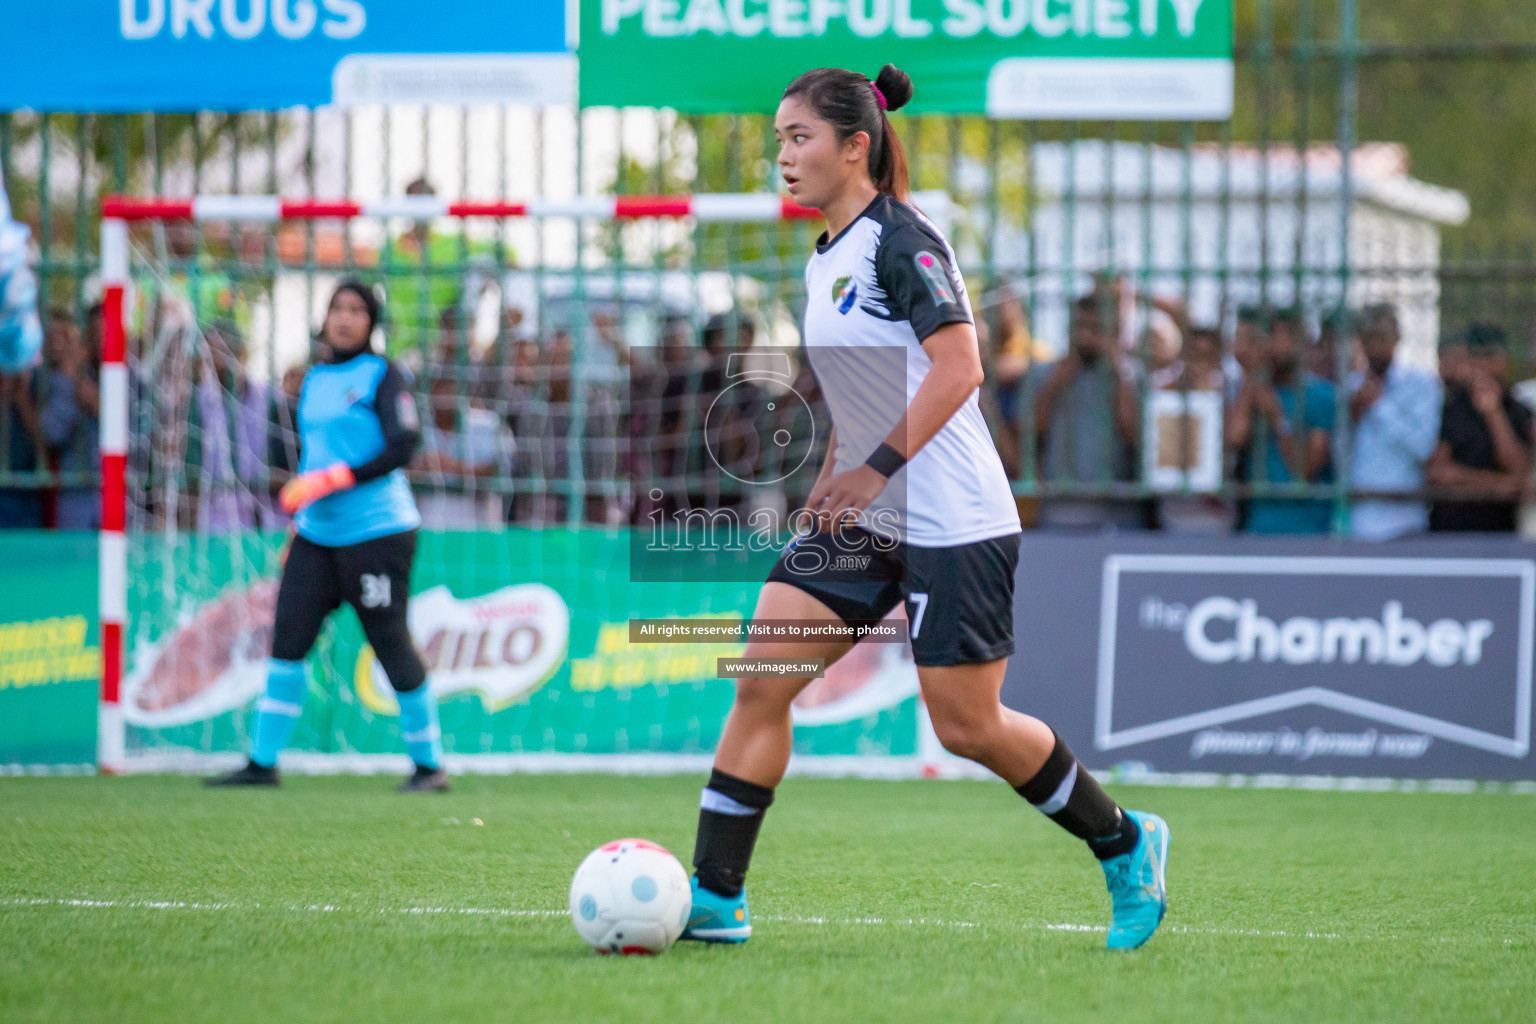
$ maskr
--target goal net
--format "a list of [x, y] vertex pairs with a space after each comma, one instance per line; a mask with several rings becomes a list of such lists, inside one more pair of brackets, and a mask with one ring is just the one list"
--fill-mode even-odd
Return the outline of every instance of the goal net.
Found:
[[[186, 202], [108, 199], [103, 229], [109, 327], [103, 401], [123, 423], [103, 433], [107, 514], [102, 548], [104, 679], [100, 760], [107, 770], [208, 770], [244, 758], [252, 704], [263, 690], [284, 543], [291, 528], [275, 497], [298, 464], [297, 399], [333, 287], [354, 276], [378, 290], [385, 315], [374, 345], [409, 371], [422, 416], [423, 444], [408, 472], [423, 517], [412, 586], [410, 627], [440, 701], [444, 749], [454, 770], [684, 770], [708, 764], [733, 695], [716, 659], [742, 653], [743, 641], [644, 642], [631, 635], [632, 619], [748, 619], [773, 552], [719, 573], [686, 559], [640, 565], [636, 553], [656, 515], [794, 509], [811, 487], [826, 443], [812, 428], [825, 414], [798, 349], [803, 261], [822, 225], [774, 196], [712, 196], [545, 203], [448, 204], [427, 196], [371, 204], [289, 203], [255, 197], [213, 197]], [[796, 705], [795, 771], [906, 775], [933, 761], [907, 644], [863, 644], [810, 687]], [[315, 771], [398, 771], [405, 765], [394, 697], [350, 609], [333, 614], [308, 659], [309, 694], [285, 767]], [[789, 441], [753, 444], [727, 459], [712, 445], [709, 419], [744, 374], [758, 400], [751, 423]], [[942, 194], [918, 200], [942, 211]], [[121, 532], [109, 509], [121, 501]]]

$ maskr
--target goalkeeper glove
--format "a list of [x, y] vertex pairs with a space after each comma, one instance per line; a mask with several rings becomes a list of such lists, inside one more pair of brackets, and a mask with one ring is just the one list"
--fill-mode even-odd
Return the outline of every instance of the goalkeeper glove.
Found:
[[339, 462], [325, 468], [307, 472], [297, 476], [284, 485], [279, 494], [279, 502], [284, 512], [291, 515], [320, 499], [338, 491], [353, 487], [356, 481], [351, 467], [345, 463]]

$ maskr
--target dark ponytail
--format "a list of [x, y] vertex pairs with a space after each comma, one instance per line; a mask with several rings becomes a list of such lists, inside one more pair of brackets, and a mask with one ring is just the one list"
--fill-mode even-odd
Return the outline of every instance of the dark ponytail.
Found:
[[910, 192], [908, 166], [904, 150], [886, 114], [905, 106], [914, 94], [910, 77], [892, 64], [886, 64], [873, 81], [859, 73], [837, 68], [821, 68], [808, 71], [793, 79], [781, 97], [801, 96], [818, 117], [834, 127], [841, 142], [862, 131], [869, 136], [868, 168], [871, 180], [880, 192], [905, 200]]

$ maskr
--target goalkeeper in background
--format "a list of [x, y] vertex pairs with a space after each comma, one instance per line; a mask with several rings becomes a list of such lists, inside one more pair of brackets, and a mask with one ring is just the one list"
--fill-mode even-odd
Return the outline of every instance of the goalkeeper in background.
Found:
[[406, 623], [409, 582], [420, 518], [404, 470], [419, 446], [420, 424], [413, 395], [400, 368], [370, 348], [379, 313], [378, 299], [369, 287], [355, 280], [339, 285], [330, 302], [320, 338], [329, 356], [306, 374], [299, 403], [300, 471], [279, 493], [283, 510], [295, 516], [296, 533], [286, 557], [278, 596], [266, 692], [257, 702], [249, 763], [235, 772], [207, 781], [210, 786], [278, 785], [277, 758], [292, 736], [307, 690], [304, 661], [326, 618], [344, 601], [354, 608], [377, 659], [398, 696], [402, 732], [416, 771], [400, 786], [403, 792], [443, 791], [450, 785], [442, 763], [437, 706]]

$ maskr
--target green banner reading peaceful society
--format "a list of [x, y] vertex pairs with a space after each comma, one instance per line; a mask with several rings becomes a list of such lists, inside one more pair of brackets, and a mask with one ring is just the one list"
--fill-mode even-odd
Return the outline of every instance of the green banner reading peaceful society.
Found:
[[994, 117], [1039, 119], [1220, 120], [1231, 116], [1233, 97], [1233, 24], [1231, 0], [580, 0], [580, 98], [583, 106], [665, 106], [696, 113], [772, 112], [785, 85], [801, 71], [820, 66], [848, 67], [872, 76], [888, 61], [908, 72], [916, 85], [913, 112], [984, 113]]

